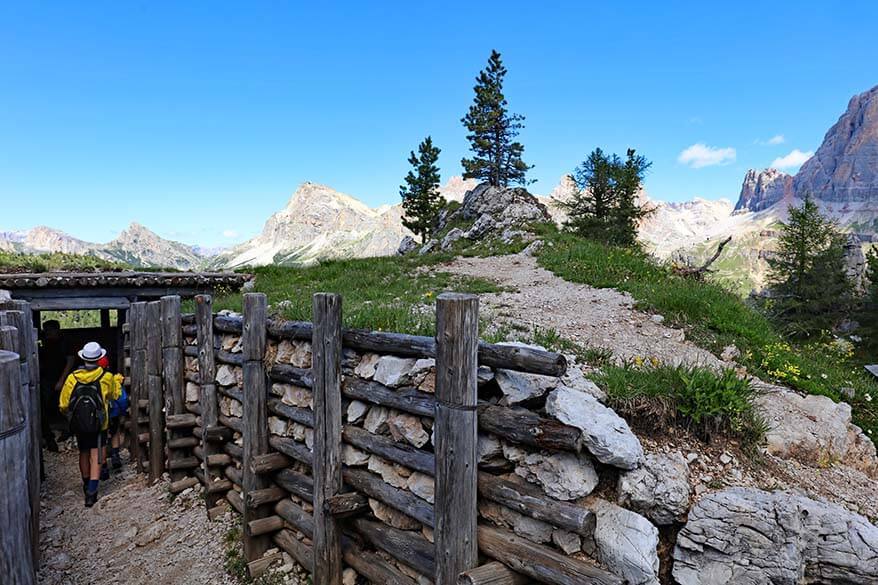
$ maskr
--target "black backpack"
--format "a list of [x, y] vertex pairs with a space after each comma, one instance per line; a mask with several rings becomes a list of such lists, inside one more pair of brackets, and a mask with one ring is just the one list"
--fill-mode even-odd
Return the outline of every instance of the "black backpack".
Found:
[[75, 434], [87, 434], [100, 432], [103, 428], [106, 416], [101, 387], [101, 380], [106, 372], [92, 382], [82, 382], [75, 378], [76, 382], [71, 395], [69, 411], [70, 415], [70, 431]]

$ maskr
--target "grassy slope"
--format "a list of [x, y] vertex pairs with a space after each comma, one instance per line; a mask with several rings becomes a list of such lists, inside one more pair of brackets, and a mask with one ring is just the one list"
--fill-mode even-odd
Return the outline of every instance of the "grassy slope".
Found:
[[[872, 397], [878, 399], [878, 384], [853, 360], [850, 350], [830, 344], [814, 344], [793, 347], [781, 337], [766, 318], [746, 304], [742, 299], [719, 284], [679, 278], [641, 252], [611, 248], [546, 228], [545, 235], [552, 245], [545, 247], [539, 257], [540, 264], [566, 280], [627, 291], [637, 300], [639, 308], [660, 313], [672, 323], [686, 328], [688, 337], [703, 347], [718, 353], [727, 345], [734, 344], [742, 353], [739, 361], [752, 373], [768, 381], [773, 380], [808, 393], [824, 395], [851, 403], [855, 421], [871, 436], [878, 433], [878, 410]], [[851, 389], [853, 397], [843, 394], [842, 387]]]
[[27, 254], [0, 251], [0, 272], [36, 272], [59, 271], [80, 271], [113, 270], [131, 268], [125, 264], [106, 261], [93, 256], [76, 255], [60, 253]]

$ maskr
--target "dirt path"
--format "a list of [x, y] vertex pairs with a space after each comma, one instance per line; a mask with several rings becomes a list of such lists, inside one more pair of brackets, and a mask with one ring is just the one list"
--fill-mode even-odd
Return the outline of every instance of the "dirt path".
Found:
[[208, 522], [202, 500], [193, 492], [185, 493], [172, 500], [164, 482], [148, 487], [145, 476], [135, 474], [130, 466], [101, 485], [101, 498], [93, 508], [85, 509], [75, 450], [67, 450], [60, 453], [46, 453], [47, 478], [42, 492], [41, 539], [42, 567], [39, 574], [39, 583], [48, 585], [137, 584], [161, 585], [198, 584], [233, 585], [234, 581], [223, 569], [223, 536], [231, 520]]
[[530, 333], [537, 327], [557, 332], [561, 337], [588, 347], [600, 347], [610, 349], [616, 357], [626, 360], [655, 358], [663, 363], [719, 367], [723, 364], [717, 357], [685, 340], [684, 332], [661, 324], [661, 317], [634, 310], [634, 300], [630, 295], [611, 289], [599, 289], [566, 281], [537, 265], [536, 259], [526, 254], [482, 258], [458, 258], [441, 270], [453, 273], [491, 279], [510, 290], [504, 292], [481, 295], [481, 311], [492, 321], [500, 326], [518, 323], [527, 325]]

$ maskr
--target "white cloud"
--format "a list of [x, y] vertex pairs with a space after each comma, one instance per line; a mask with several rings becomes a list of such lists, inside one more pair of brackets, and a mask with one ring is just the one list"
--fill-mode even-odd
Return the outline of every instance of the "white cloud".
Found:
[[227, 229], [222, 232], [222, 235], [226, 238], [237, 238], [239, 234], [236, 230], [232, 229]]
[[697, 143], [690, 146], [681, 152], [677, 159], [679, 163], [684, 164], [696, 169], [709, 166], [730, 164], [736, 160], [736, 150], [731, 147], [720, 148], [708, 146], [702, 143]]
[[788, 154], [782, 157], [777, 158], [772, 162], [771, 167], [780, 169], [798, 167], [813, 156], [814, 152], [812, 151], [803, 152], [798, 149], [795, 149]]
[[772, 145], [777, 145], [782, 144], [785, 142], [785, 138], [783, 134], [779, 134], [774, 136], [767, 141], [767, 144]]

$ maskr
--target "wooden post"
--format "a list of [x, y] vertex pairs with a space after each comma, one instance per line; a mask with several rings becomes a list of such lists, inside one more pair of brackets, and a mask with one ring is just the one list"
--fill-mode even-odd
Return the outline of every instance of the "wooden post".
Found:
[[[160, 301], [162, 338], [162, 367], [163, 387], [166, 413], [175, 415], [184, 413], [185, 409], [183, 389], [184, 379], [183, 345], [182, 334], [181, 300], [178, 295], [162, 297]], [[185, 477], [186, 471], [182, 469], [177, 469], [170, 463], [174, 460], [188, 456], [185, 449], [168, 448], [168, 457], [172, 481], [178, 481]], [[188, 429], [184, 431], [168, 429], [167, 434], [168, 441], [191, 434]]]
[[164, 404], [162, 388], [162, 363], [161, 312], [160, 301], [152, 301], [147, 304], [146, 316], [147, 348], [147, 366], [149, 417], [149, 480], [153, 482], [161, 478], [165, 470], [164, 445]]
[[436, 405], [434, 431], [436, 440], [435, 499], [435, 529], [434, 533], [436, 568], [435, 585], [456, 585], [460, 573], [478, 566], [477, 519], [477, 418], [478, 296], [444, 293], [437, 298], [437, 330]]
[[208, 510], [213, 509], [223, 494], [207, 489], [215, 479], [222, 479], [221, 471], [208, 465], [209, 456], [222, 453], [222, 448], [219, 442], [208, 433], [217, 427], [219, 410], [215, 380], [216, 372], [214, 346], [212, 299], [211, 295], [199, 295], [195, 297], [200, 395], [200, 403], [202, 410], [202, 432], [201, 443], [204, 454], [202, 468], [205, 484], [205, 503]]
[[267, 399], [268, 395], [268, 379], [263, 361], [266, 347], [266, 319], [267, 299], [263, 293], [246, 293], [244, 297], [244, 314], [242, 338], [243, 366], [243, 411], [242, 498], [245, 503], [243, 514], [244, 556], [249, 562], [260, 558], [270, 545], [270, 538], [265, 535], [253, 535], [250, 530], [250, 522], [271, 515], [269, 507], [264, 505], [256, 506], [247, 505], [249, 493], [269, 487], [268, 479], [252, 470], [253, 459], [268, 452], [269, 448]]
[[100, 327], [106, 329], [110, 328], [111, 319], [110, 318], [110, 309], [100, 309]]
[[131, 382], [129, 402], [129, 414], [130, 422], [128, 443], [131, 461], [135, 463], [138, 472], [142, 472], [145, 457], [143, 447], [139, 440], [141, 426], [139, 422], [141, 415], [140, 403], [147, 398], [148, 381], [147, 377], [146, 356], [146, 302], [138, 302], [130, 305], [129, 339], [131, 363], [130, 372]]
[[[24, 478], [32, 464], [30, 457], [32, 450], [28, 419], [29, 409], [23, 389], [19, 356], [9, 351], [0, 350], [0, 467], [7, 478]], [[32, 533], [32, 517], [28, 482], [11, 480], [0, 493], [0, 573], [3, 577], [3, 583], [11, 585], [32, 585], [35, 581], [35, 564], [31, 549]], [[11, 327], [4, 327], [6, 333], [0, 333], [0, 343], [10, 343], [19, 333]]]
[[321, 585], [342, 585], [342, 572], [341, 530], [337, 519], [329, 511], [326, 505], [332, 498], [341, 493], [342, 484], [341, 461], [341, 344], [342, 300], [338, 294], [318, 293], [313, 296], [312, 371], [313, 378], [314, 440], [313, 466], [314, 494], [313, 500], [315, 533], [313, 550], [314, 582]]
[[10, 309], [4, 311], [0, 324], [15, 327], [18, 332], [18, 350], [20, 362], [20, 381], [24, 393], [23, 404], [27, 410], [27, 416], [30, 438], [30, 459], [26, 475], [29, 492], [29, 503], [31, 511], [31, 550], [33, 567], [38, 567], [40, 557], [39, 544], [39, 506], [40, 478], [43, 464], [41, 447], [42, 441], [42, 432], [40, 416], [40, 392], [36, 334], [32, 324], [32, 317], [28, 303], [19, 300], [5, 301], [0, 307]]
[[125, 344], [124, 325], [126, 321], [127, 313], [126, 309], [120, 309], [116, 311], [117, 318], [116, 333], [117, 342], [116, 365], [116, 371], [124, 375], [125, 371]]

